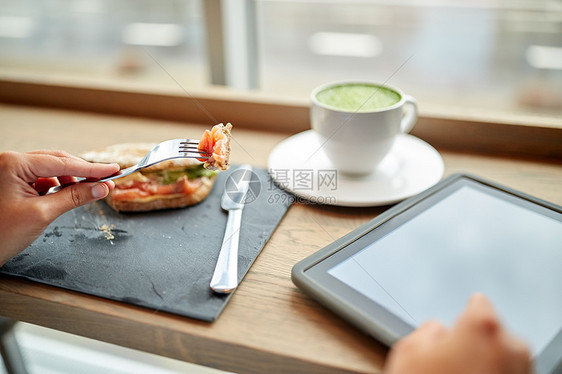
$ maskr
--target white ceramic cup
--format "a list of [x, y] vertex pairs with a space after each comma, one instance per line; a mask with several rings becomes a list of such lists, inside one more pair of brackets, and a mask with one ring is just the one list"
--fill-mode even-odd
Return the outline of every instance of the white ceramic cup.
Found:
[[[321, 147], [334, 167], [341, 173], [353, 175], [362, 175], [372, 173], [389, 152], [397, 136], [409, 132], [417, 122], [417, 104], [414, 98], [405, 94], [400, 90], [390, 86], [372, 82], [350, 81], [323, 84], [313, 90], [311, 96], [312, 101], [310, 113], [311, 127], [319, 135]], [[395, 92], [400, 96], [399, 101], [387, 107], [369, 110], [359, 107], [353, 110], [347, 109], [340, 109], [320, 102], [317, 97], [319, 93], [333, 87], [345, 85], [365, 85], [385, 88]], [[365, 102], [370, 98], [366, 97]]]

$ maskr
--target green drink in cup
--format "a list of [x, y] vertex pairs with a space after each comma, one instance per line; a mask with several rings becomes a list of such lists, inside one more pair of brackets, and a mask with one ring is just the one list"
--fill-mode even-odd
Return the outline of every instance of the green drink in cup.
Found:
[[392, 106], [401, 101], [401, 95], [397, 92], [387, 87], [368, 84], [354, 83], [356, 84], [345, 84], [329, 87], [317, 93], [316, 97], [319, 102], [339, 110], [353, 112], [367, 112], [374, 111]]
[[311, 128], [320, 136], [321, 151], [325, 153], [335, 169], [345, 174], [360, 176], [372, 173], [388, 153], [398, 135], [408, 133], [413, 127], [417, 119], [417, 105], [414, 98], [403, 93], [399, 89], [386, 85], [367, 82], [339, 82], [322, 85], [316, 88], [311, 95], [312, 104], [310, 112]]

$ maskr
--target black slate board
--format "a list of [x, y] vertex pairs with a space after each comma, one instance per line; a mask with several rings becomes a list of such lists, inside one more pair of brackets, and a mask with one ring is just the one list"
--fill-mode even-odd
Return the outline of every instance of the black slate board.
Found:
[[[56, 219], [33, 244], [2, 267], [0, 272], [23, 277], [39, 282], [131, 304], [207, 321], [214, 321], [226, 305], [231, 295], [217, 295], [210, 290], [209, 284], [218, 257], [228, 214], [220, 208], [220, 200], [228, 177], [237, 167], [232, 167], [229, 171], [220, 173], [208, 198], [198, 205], [182, 209], [175, 209], [146, 213], [117, 213], [102, 202], [96, 202], [69, 212]], [[259, 194], [255, 200], [246, 204], [243, 213], [240, 234], [239, 265], [239, 279], [243, 278], [269, 239], [290, 205], [289, 195], [273, 184], [266, 170], [254, 169], [255, 176], [259, 179]], [[107, 233], [99, 229], [104, 225], [111, 228], [114, 239], [108, 239]]]

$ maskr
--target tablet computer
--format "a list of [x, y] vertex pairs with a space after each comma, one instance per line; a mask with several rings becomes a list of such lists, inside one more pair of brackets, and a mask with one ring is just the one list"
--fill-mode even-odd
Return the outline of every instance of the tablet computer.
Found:
[[389, 346], [429, 319], [436, 319], [451, 327], [465, 307], [470, 296], [477, 291], [485, 294], [491, 301], [497, 314], [506, 328], [529, 345], [537, 374], [562, 373], [562, 207], [471, 175], [453, 175], [424, 192], [393, 207], [369, 222], [295, 265], [292, 271], [293, 282], [301, 289], [362, 330]]

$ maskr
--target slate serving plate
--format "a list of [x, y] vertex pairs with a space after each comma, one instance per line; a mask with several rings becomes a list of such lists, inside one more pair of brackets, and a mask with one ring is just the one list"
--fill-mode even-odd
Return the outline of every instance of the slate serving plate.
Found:
[[[144, 213], [117, 213], [102, 202], [96, 202], [73, 210], [56, 219], [33, 244], [2, 267], [0, 272], [67, 289], [206, 321], [214, 321], [219, 315], [232, 295], [217, 295], [210, 290], [209, 284], [218, 256], [228, 215], [220, 208], [220, 200], [229, 176], [237, 169], [233, 166], [230, 170], [219, 174], [209, 197], [200, 204], [187, 208]], [[255, 200], [247, 203], [243, 211], [239, 255], [239, 279], [243, 278], [277, 227], [290, 205], [289, 195], [274, 185], [265, 169], [254, 169], [253, 182], [258, 181]]]

